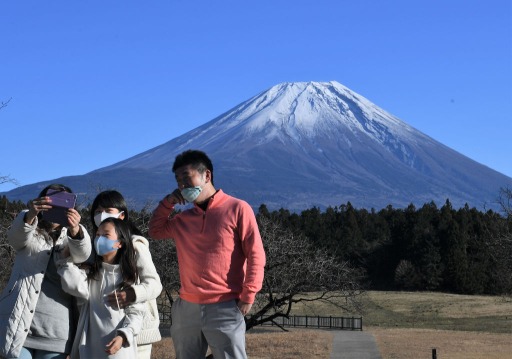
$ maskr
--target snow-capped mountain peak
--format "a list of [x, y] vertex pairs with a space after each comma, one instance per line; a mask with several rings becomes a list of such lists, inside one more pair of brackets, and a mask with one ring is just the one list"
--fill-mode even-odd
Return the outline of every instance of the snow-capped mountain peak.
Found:
[[267, 142], [277, 137], [282, 138], [287, 137], [298, 142], [305, 138], [312, 138], [332, 133], [333, 128], [341, 127], [346, 131], [358, 136], [363, 134], [381, 143], [385, 143], [388, 139], [382, 136], [382, 131], [399, 138], [405, 137], [412, 132], [419, 134], [414, 129], [381, 109], [363, 97], [334, 81], [329, 82], [304, 82], [279, 84], [261, 93], [232, 109], [214, 121], [216, 125], [225, 124], [224, 130], [244, 125], [244, 131], [249, 135], [266, 133], [260, 142]]

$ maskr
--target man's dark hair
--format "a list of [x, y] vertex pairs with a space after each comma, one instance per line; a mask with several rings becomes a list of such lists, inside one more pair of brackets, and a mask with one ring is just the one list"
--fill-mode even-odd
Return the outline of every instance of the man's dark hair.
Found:
[[211, 181], [212, 185], [214, 184], [213, 177], [213, 165], [210, 159], [205, 152], [197, 150], [187, 150], [176, 156], [172, 169], [173, 173], [179, 168], [185, 166], [190, 165], [196, 170], [200, 173], [203, 174], [207, 168], [211, 173]]

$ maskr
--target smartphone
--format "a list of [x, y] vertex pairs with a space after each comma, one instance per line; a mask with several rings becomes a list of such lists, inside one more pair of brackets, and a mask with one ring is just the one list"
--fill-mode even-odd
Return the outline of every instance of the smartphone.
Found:
[[49, 190], [46, 195], [46, 196], [50, 197], [51, 201], [52, 208], [48, 210], [43, 212], [42, 217], [45, 220], [53, 223], [57, 223], [66, 226], [68, 225], [67, 210], [75, 206], [76, 202], [77, 195], [72, 193], [64, 192], [66, 191]]

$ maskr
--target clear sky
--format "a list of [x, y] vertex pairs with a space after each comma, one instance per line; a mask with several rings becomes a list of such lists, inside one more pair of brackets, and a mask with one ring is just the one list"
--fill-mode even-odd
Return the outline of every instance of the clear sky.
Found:
[[[18, 0], [1, 2], [0, 15], [0, 101], [11, 101], [0, 112], [0, 175], [10, 175], [23, 185], [69, 175], [80, 175], [125, 159], [166, 142], [214, 118], [243, 101], [281, 82], [308, 81], [337, 81], [438, 141], [479, 162], [512, 177], [512, 1], [508, 0], [351, 0], [172, 1], [120, 1]], [[12, 189], [14, 185], [2, 184], [0, 191]]]

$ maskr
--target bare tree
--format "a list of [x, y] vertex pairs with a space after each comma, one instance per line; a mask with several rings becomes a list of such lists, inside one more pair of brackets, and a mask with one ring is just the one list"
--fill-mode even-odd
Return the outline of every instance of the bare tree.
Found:
[[176, 248], [173, 240], [152, 240], [150, 246], [152, 257], [159, 274], [168, 302], [172, 305], [173, 302], [172, 293], [178, 293], [180, 286], [179, 272], [177, 259]]
[[[294, 304], [300, 303], [313, 306], [319, 302], [331, 303], [339, 308], [353, 313], [362, 311], [357, 296], [362, 293], [359, 286], [359, 281], [361, 274], [346, 263], [341, 263], [324, 251], [316, 249], [309, 240], [302, 235], [297, 235], [284, 229], [278, 224], [265, 217], [259, 217], [259, 225], [265, 248], [267, 260], [263, 288], [257, 296], [252, 310], [254, 314], [246, 317], [246, 326], [248, 330], [254, 326], [271, 321], [278, 317], [288, 317]], [[180, 288], [179, 274], [175, 243], [171, 240], [151, 241], [150, 248], [154, 262], [160, 276], [168, 302], [172, 305], [173, 301], [171, 294], [176, 294]], [[146, 234], [148, 221], [152, 213], [143, 210], [136, 220], [138, 227]]]
[[499, 193], [498, 202], [504, 215], [507, 220], [504, 228], [493, 228], [494, 232], [489, 236], [490, 240], [486, 244], [490, 249], [489, 253], [493, 261], [499, 265], [495, 265], [496, 276], [495, 276], [497, 284], [508, 297], [512, 297], [512, 212], [512, 189], [508, 187], [504, 188], [501, 188]]
[[257, 296], [253, 309], [254, 314], [246, 318], [247, 331], [254, 326], [267, 322], [270, 322], [279, 317], [289, 317], [293, 304], [302, 303], [307, 305], [319, 302], [328, 302], [348, 312], [360, 311], [359, 295], [362, 294], [359, 283], [362, 274], [345, 263], [340, 263], [336, 258], [325, 251], [315, 248], [311, 242], [301, 234], [295, 234], [264, 216], [258, 217], [260, 230], [263, 240], [267, 258], [263, 288]]
[[[0, 175], [0, 184], [9, 183], [13, 183], [11, 184], [17, 185], [19, 184], [15, 179], [8, 175]], [[8, 98], [10, 99], [6, 101], [0, 101], [0, 110], [7, 106], [9, 102], [10, 102], [12, 98]]]
[[11, 184], [17, 185], [19, 184], [17, 180], [7, 175], [0, 175], [0, 184], [9, 183], [13, 183]]
[[508, 187], [504, 188], [502, 187], [500, 190], [498, 199], [498, 203], [500, 206], [502, 211], [505, 215], [506, 216], [510, 218], [512, 217], [512, 189]]
[[16, 252], [12, 246], [8, 242], [7, 237], [7, 233], [14, 219], [21, 209], [20, 204], [10, 204], [4, 198], [0, 203], [0, 258], [3, 258], [0, 262], [0, 292], [4, 287], [9, 279], [16, 254]]
[[[8, 280], [10, 275], [15, 256], [15, 252], [12, 246], [7, 242], [6, 234], [10, 226], [12, 221], [16, 215], [16, 212], [13, 212], [2, 203], [0, 217], [0, 258], [2, 258], [0, 266], [0, 284], [3, 289]], [[0, 175], [0, 184], [9, 183], [16, 185], [18, 185], [18, 183], [15, 179], [8, 175]], [[7, 106], [12, 98], [6, 101], [0, 101], [0, 110]]]
[[[171, 320], [170, 316], [171, 308], [174, 302], [173, 296], [178, 294], [180, 286], [180, 282], [177, 255], [175, 244], [173, 240], [151, 240], [149, 237], [150, 243], [150, 249], [153, 261], [160, 277], [163, 288], [163, 293], [165, 297], [158, 301], [160, 316], [163, 323]], [[138, 221], [139, 227], [147, 237], [148, 223], [152, 213], [145, 208], [140, 214]]]
[[180, 285], [179, 273], [177, 259], [176, 248], [173, 240], [151, 240], [148, 236], [148, 225], [152, 214], [151, 209], [155, 205], [151, 203], [147, 203], [141, 211], [130, 213], [130, 218], [132, 219], [144, 236], [150, 240], [150, 249], [153, 261], [160, 277], [168, 303], [172, 305], [173, 302], [172, 293], [177, 293], [179, 289]]
[[6, 101], [0, 101], [0, 110], [8, 105], [9, 101], [10, 102], [12, 98], [8, 98], [10, 99]]

